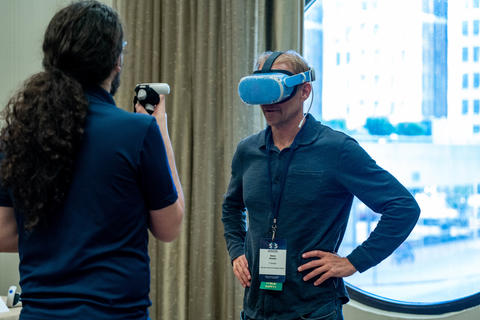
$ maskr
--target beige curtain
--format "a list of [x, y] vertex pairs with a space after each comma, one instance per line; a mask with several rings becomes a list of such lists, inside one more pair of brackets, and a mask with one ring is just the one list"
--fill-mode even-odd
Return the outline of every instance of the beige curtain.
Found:
[[303, 50], [303, 38], [304, 0], [265, 0], [266, 9], [265, 10], [265, 22], [264, 26], [265, 30], [265, 34], [266, 46], [268, 50], [277, 51], [275, 50], [284, 51], [289, 49], [293, 49], [301, 54]]
[[[265, 127], [259, 107], [248, 107], [242, 104], [237, 93], [237, 83], [242, 76], [251, 73], [255, 57], [266, 49], [300, 49], [300, 30], [303, 13], [303, 0], [137, 0], [113, 0], [113, 5], [122, 16], [127, 42], [121, 86], [116, 98], [117, 105], [131, 111], [134, 85], [143, 82], [168, 82], [172, 92], [167, 98], [168, 126], [185, 195], [187, 209], [181, 236], [172, 243], [165, 244], [151, 238], [149, 252], [151, 259], [151, 299], [153, 304], [150, 310], [151, 320], [170, 319], [237, 319], [242, 306], [243, 289], [234, 278], [224, 240], [221, 220], [222, 202], [230, 176], [231, 159], [238, 140]], [[266, 21], [274, 21], [275, 27], [267, 26]], [[270, 2], [275, 2], [273, 9]]]

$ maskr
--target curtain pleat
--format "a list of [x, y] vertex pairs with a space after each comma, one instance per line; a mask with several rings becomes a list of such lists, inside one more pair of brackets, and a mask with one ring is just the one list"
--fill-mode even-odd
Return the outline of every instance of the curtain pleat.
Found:
[[[152, 320], [169, 319], [238, 319], [242, 307], [243, 289], [233, 275], [223, 235], [223, 226], [221, 219], [223, 197], [229, 181], [231, 160], [237, 144], [243, 138], [262, 129], [265, 125], [259, 107], [244, 106], [238, 96], [237, 87], [240, 78], [252, 72], [254, 61], [257, 55], [267, 49], [266, 33], [273, 35], [270, 39], [283, 39], [274, 35], [286, 32], [266, 27], [267, 7], [268, 0], [112, 0], [122, 19], [128, 43], [121, 80], [122, 84], [115, 98], [119, 106], [127, 110], [133, 110], [132, 102], [135, 84], [145, 82], [168, 82], [172, 91], [166, 98], [169, 130], [175, 154], [177, 166], [184, 190], [186, 205], [186, 212], [181, 234], [176, 241], [165, 244], [150, 237], [149, 252], [151, 260], [151, 301], [150, 316]], [[282, 7], [282, 21], [292, 21], [303, 6], [303, 0], [275, 0], [284, 3]], [[299, 40], [293, 34], [299, 35], [301, 31], [296, 30], [289, 39], [282, 42], [274, 40], [271, 45], [299, 50]], [[298, 29], [301, 18], [296, 17], [297, 24], [285, 26], [278, 22], [279, 28]], [[284, 10], [293, 16], [290, 20]]]

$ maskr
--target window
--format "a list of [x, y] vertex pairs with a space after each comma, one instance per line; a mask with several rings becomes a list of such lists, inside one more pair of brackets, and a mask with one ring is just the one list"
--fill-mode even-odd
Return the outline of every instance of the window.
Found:
[[463, 115], [468, 114], [468, 100], [463, 100], [462, 103], [462, 113]]
[[467, 62], [468, 60], [468, 48], [464, 47], [463, 49], [462, 47], [462, 61]]
[[462, 24], [462, 34], [466, 36], [467, 34], [468, 36], [468, 23], [467, 21], [463, 21]]
[[480, 0], [473, 0], [473, 8], [479, 8]]
[[[391, 311], [427, 314], [437, 314], [460, 310], [480, 304], [480, 254], [480, 175], [471, 173], [480, 172], [480, 101], [477, 94], [473, 95], [469, 87], [480, 87], [480, 76], [478, 72], [479, 46], [469, 47], [479, 38], [469, 39], [479, 32], [479, 20], [472, 21], [472, 0], [424, 1], [419, 6], [417, 1], [379, 1], [377, 7], [357, 5], [349, 6], [348, 16], [342, 9], [352, 0], [316, 0], [305, 12], [304, 46], [305, 57], [319, 75], [313, 85], [315, 93], [311, 113], [323, 123], [354, 137], [379, 164], [397, 177], [416, 199], [422, 211], [419, 221], [405, 242], [379, 265], [345, 279], [352, 298]], [[355, 198], [339, 254], [345, 256], [365, 240], [381, 217]], [[336, 54], [346, 48], [357, 56], [340, 69], [336, 68]], [[375, 37], [373, 28], [361, 28], [365, 14], [369, 16], [369, 24], [382, 30], [382, 38]], [[447, 36], [448, 32], [458, 30], [459, 25], [465, 37]], [[460, 57], [450, 60], [461, 53], [464, 62], [458, 67]], [[344, 38], [347, 29], [353, 35], [349, 38]], [[346, 40], [341, 43], [335, 42], [339, 37]], [[399, 32], [412, 36], [398, 37]], [[469, 1], [469, 9], [465, 9], [465, 1]], [[322, 28], [309, 29], [313, 24]], [[471, 20], [472, 26], [470, 34], [468, 28]], [[427, 26], [424, 17], [429, 17]]]
[[468, 74], [463, 74], [462, 79], [462, 88], [464, 88], [464, 89], [468, 88]]

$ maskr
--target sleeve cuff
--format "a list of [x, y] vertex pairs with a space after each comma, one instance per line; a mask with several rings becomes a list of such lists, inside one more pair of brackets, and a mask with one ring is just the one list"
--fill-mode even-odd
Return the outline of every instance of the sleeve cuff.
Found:
[[233, 261], [240, 256], [244, 254], [245, 254], [244, 251], [243, 246], [238, 245], [232, 248], [231, 249], [229, 253], [230, 254], [231, 262], [233, 265]]
[[347, 257], [347, 258], [350, 262], [356, 269], [358, 271], [361, 273], [367, 270], [376, 264], [366, 251], [362, 248], [358, 247], [352, 251]]

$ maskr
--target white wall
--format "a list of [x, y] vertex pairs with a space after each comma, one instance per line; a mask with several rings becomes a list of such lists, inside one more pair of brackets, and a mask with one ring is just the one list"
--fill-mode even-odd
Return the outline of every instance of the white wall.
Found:
[[[0, 54], [0, 106], [3, 108], [9, 98], [28, 76], [41, 70], [42, 53], [41, 48], [44, 32], [49, 21], [56, 11], [73, 1], [71, 0], [0, 0], [0, 41], [1, 45]], [[103, 0], [102, 2], [111, 5], [113, 0]]]

